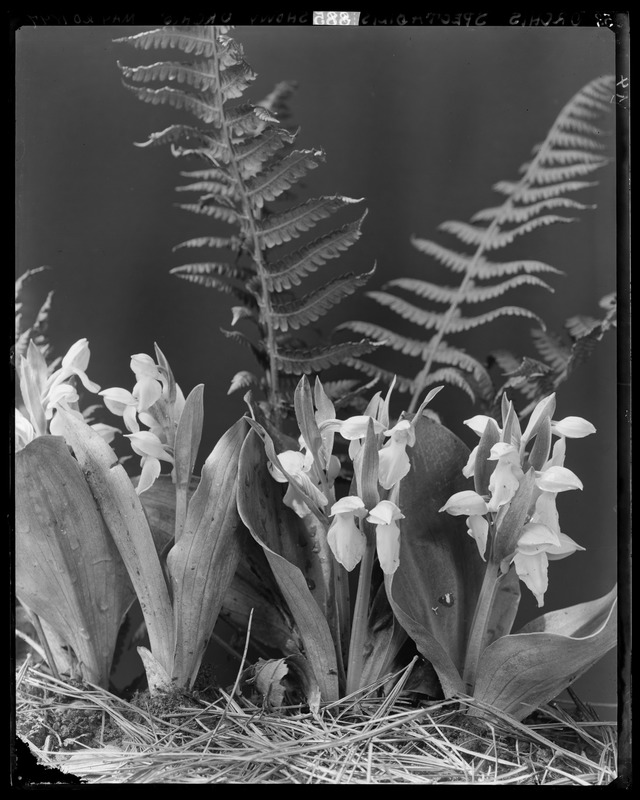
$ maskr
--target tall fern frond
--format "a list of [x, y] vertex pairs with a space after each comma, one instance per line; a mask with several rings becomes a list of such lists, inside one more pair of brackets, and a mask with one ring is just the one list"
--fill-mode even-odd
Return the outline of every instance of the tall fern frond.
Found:
[[[293, 207], [285, 205], [293, 187], [326, 159], [323, 149], [295, 149], [296, 132], [283, 125], [293, 85], [284, 81], [259, 103], [248, 102], [244, 94], [257, 76], [245, 61], [242, 47], [229, 34], [229, 28], [212, 26], [175, 27], [157, 29], [115, 40], [142, 50], [170, 50], [188, 57], [137, 66], [119, 65], [125, 85], [143, 102], [168, 105], [197, 117], [195, 125], [179, 121], [147, 137], [139, 146], [169, 145], [173, 156], [198, 160], [201, 167], [180, 173], [188, 181], [177, 190], [192, 201], [177, 204], [179, 208], [233, 227], [233, 234], [198, 236], [176, 245], [175, 251], [205, 248], [231, 251], [231, 255], [194, 260], [170, 270], [177, 277], [236, 297], [240, 304], [232, 308], [232, 327], [247, 319], [259, 333], [256, 342], [240, 331], [224, 332], [233, 340], [250, 347], [265, 374], [261, 382], [270, 409], [277, 417], [286, 401], [285, 383], [293, 376], [347, 363], [376, 348], [376, 343], [365, 339], [316, 349], [290, 337], [313, 323], [366, 282], [374, 270], [358, 275], [351, 273], [327, 280], [319, 288], [298, 290], [307, 277], [356, 243], [364, 216], [294, 249], [285, 247], [343, 208], [362, 201], [338, 195], [324, 196], [299, 202]], [[245, 370], [232, 380], [234, 390], [255, 383]]]
[[[447, 220], [438, 229], [458, 241], [454, 248], [433, 240], [414, 237], [411, 244], [418, 250], [461, 278], [454, 287], [404, 276], [390, 281], [382, 288], [410, 292], [413, 297], [428, 301], [429, 307], [415, 304], [390, 291], [369, 291], [368, 297], [431, 334], [425, 340], [401, 336], [389, 329], [357, 321], [347, 322], [339, 327], [368, 336], [406, 355], [419, 359], [421, 365], [414, 378], [404, 380], [401, 385], [412, 393], [410, 411], [415, 410], [425, 388], [434, 382], [434, 377], [457, 386], [487, 406], [493, 402], [495, 390], [487, 369], [463, 351], [445, 342], [445, 337], [473, 329], [504, 316], [514, 316], [538, 319], [532, 311], [519, 306], [504, 305], [470, 317], [468, 307], [494, 300], [519, 287], [532, 286], [554, 291], [541, 275], [561, 272], [554, 267], [539, 261], [526, 259], [497, 261], [488, 255], [543, 227], [576, 221], [575, 213], [594, 207], [579, 202], [568, 195], [595, 185], [593, 181], [585, 179], [610, 161], [602, 154], [601, 129], [596, 124], [603, 114], [608, 113], [615, 80], [612, 76], [603, 76], [587, 84], [564, 106], [542, 143], [533, 147], [532, 158], [520, 168], [520, 180], [497, 182], [493, 188], [506, 198], [501, 204], [483, 209], [473, 215], [470, 222]], [[555, 368], [532, 359], [523, 372], [519, 361], [512, 362], [502, 353], [504, 372], [518, 372], [509, 379], [524, 386], [532, 380], [550, 380], [546, 374]], [[384, 370], [357, 359], [356, 367], [370, 376], [386, 377]]]

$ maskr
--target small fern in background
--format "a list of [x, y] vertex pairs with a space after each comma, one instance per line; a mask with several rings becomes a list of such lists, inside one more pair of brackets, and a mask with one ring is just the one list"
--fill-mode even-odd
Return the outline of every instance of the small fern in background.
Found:
[[505, 349], [494, 351], [490, 356], [497, 364], [507, 379], [497, 393], [498, 397], [510, 388], [518, 390], [529, 402], [521, 413], [528, 414], [540, 399], [554, 391], [569, 378], [575, 369], [591, 356], [597, 344], [608, 331], [616, 328], [617, 308], [615, 293], [602, 298], [599, 304], [606, 312], [602, 319], [584, 315], [577, 315], [570, 318], [565, 322], [566, 335], [541, 329], [531, 331], [533, 345], [541, 359], [518, 358], [511, 352]]
[[44, 301], [34, 309], [30, 308], [34, 303], [28, 301], [26, 289], [27, 285], [33, 277], [49, 269], [49, 267], [44, 266], [28, 270], [17, 278], [15, 282], [15, 327], [14, 362], [18, 363], [21, 356], [26, 356], [27, 350], [31, 340], [40, 348], [46, 360], [50, 360], [52, 349], [47, 334], [48, 323], [53, 297], [53, 291], [49, 291]]
[[[493, 383], [485, 365], [462, 349], [448, 342], [445, 337], [466, 332], [504, 316], [539, 319], [533, 312], [520, 306], [505, 305], [474, 315], [471, 309], [502, 296], [521, 285], [553, 290], [540, 275], [561, 273], [555, 267], [535, 260], [525, 259], [498, 261], [489, 258], [489, 253], [505, 248], [518, 238], [544, 226], [574, 221], [567, 213], [592, 208], [568, 196], [595, 184], [585, 178], [610, 161], [602, 153], [603, 146], [598, 138], [601, 131], [594, 123], [599, 116], [609, 111], [614, 79], [605, 75], [589, 83], [570, 100], [560, 113], [542, 143], [534, 148], [532, 160], [521, 167], [522, 177], [516, 181], [502, 181], [492, 187], [506, 198], [499, 206], [484, 209], [475, 214], [471, 222], [445, 221], [439, 229], [453, 236], [464, 248], [454, 250], [433, 240], [413, 238], [412, 243], [418, 251], [433, 258], [461, 279], [458, 284], [445, 286], [419, 279], [401, 277], [388, 282], [384, 288], [403, 290], [422, 300], [430, 301], [438, 309], [426, 308], [389, 291], [373, 291], [366, 294], [376, 302], [422, 328], [430, 338], [410, 338], [377, 324], [361, 321], [350, 321], [338, 327], [369, 337], [422, 362], [415, 377], [398, 377], [397, 388], [412, 395], [410, 410], [414, 411], [427, 386], [445, 382], [461, 388], [474, 400], [487, 407], [495, 401]], [[393, 375], [370, 363], [357, 359], [352, 364], [368, 375], [388, 381]]]
[[[338, 211], [361, 201], [339, 195], [325, 196], [290, 205], [291, 188], [326, 159], [323, 150], [294, 149], [296, 133], [281, 124], [276, 113], [282, 110], [293, 86], [283, 81], [261, 104], [236, 103], [256, 77], [244, 59], [242, 47], [230, 36], [228, 27], [201, 26], [161, 28], [116, 40], [145, 50], [172, 48], [199, 60], [180, 62], [161, 62], [135, 67], [120, 65], [127, 86], [140, 100], [153, 104], [167, 104], [195, 115], [204, 127], [176, 123], [152, 135], [141, 146], [169, 144], [175, 156], [195, 157], [206, 164], [205, 168], [181, 173], [191, 181], [178, 190], [195, 196], [193, 202], [179, 204], [182, 209], [231, 225], [236, 231], [230, 236], [203, 236], [183, 242], [174, 249], [183, 252], [214, 250], [213, 260], [194, 260], [171, 270], [176, 276], [231, 295], [236, 303], [232, 310], [232, 327], [244, 319], [254, 324], [258, 336], [251, 338], [239, 330], [222, 330], [226, 336], [250, 348], [263, 370], [262, 379], [245, 370], [233, 377], [230, 392], [259, 384], [268, 398], [268, 407], [278, 415], [286, 404], [291, 376], [320, 371], [371, 351], [376, 344], [365, 340], [313, 347], [300, 338], [300, 332], [365, 283], [373, 272], [340, 275], [311, 290], [296, 291], [308, 276], [342, 253], [358, 240], [364, 215], [295, 249], [286, 246]], [[144, 85], [153, 82], [165, 83], [156, 89]], [[227, 257], [216, 255], [226, 249]]]

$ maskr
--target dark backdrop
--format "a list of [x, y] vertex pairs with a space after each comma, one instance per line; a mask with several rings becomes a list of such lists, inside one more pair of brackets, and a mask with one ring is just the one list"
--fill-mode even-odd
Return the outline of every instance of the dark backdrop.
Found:
[[[300, 125], [299, 147], [324, 147], [328, 162], [309, 175], [305, 195], [336, 194], [365, 198], [369, 210], [360, 242], [337, 263], [334, 272], [379, 267], [368, 288], [377, 289], [392, 276], [433, 276], [434, 264], [410, 246], [410, 235], [438, 238], [436, 226], [445, 219], [467, 220], [475, 211], [497, 203], [490, 186], [498, 180], [512, 179], [569, 98], [591, 79], [614, 70], [614, 38], [607, 29], [375, 27], [354, 29], [246, 26], [235, 31], [258, 78], [248, 97], [258, 101], [281, 79], [295, 79], [300, 86], [292, 104], [295, 125]], [[202, 381], [206, 386], [205, 453], [244, 410], [240, 395], [226, 396], [234, 372], [254, 367], [248, 352], [225, 341], [217, 329], [230, 326], [229, 299], [169, 276], [169, 269], [185, 261], [170, 248], [187, 237], [211, 233], [209, 221], [174, 208], [178, 170], [193, 168], [175, 160], [166, 148], [139, 150], [132, 145], [177, 119], [174, 110], [143, 105], [122, 87], [116, 62], [141, 63], [140, 53], [111, 39], [143, 30], [137, 27], [49, 27], [21, 27], [16, 36], [17, 273], [45, 264], [53, 270], [42, 277], [41, 290], [56, 289], [49, 332], [59, 354], [79, 337], [89, 338], [92, 355], [89, 376], [103, 386], [133, 386], [128, 357], [138, 351], [152, 353], [154, 340], [163, 348], [185, 393]], [[558, 499], [564, 531], [588, 549], [552, 566], [544, 611], [588, 600], [608, 592], [616, 578], [616, 342], [610, 334], [590, 361], [559, 391], [557, 417], [580, 414], [595, 424], [597, 435], [569, 442], [567, 465], [579, 472], [585, 492], [569, 492]], [[597, 172], [599, 185], [579, 198], [597, 204], [597, 210], [584, 212], [579, 223], [542, 230], [526, 237], [512, 253], [550, 262], [567, 274], [552, 278], [555, 294], [534, 290], [519, 298], [556, 330], [573, 314], [599, 314], [598, 299], [615, 288], [615, 166]], [[533, 355], [528, 344], [529, 322], [498, 322], [457, 342], [480, 358], [498, 346]], [[578, 692], [610, 718], [616, 698], [616, 659], [612, 652], [577, 683]], [[476, 437], [460, 423], [474, 411], [466, 398], [450, 387], [433, 403], [445, 422], [472, 447]], [[396, 322], [363, 294], [342, 303], [326, 320], [327, 328], [347, 319]], [[532, 597], [525, 589], [520, 617], [525, 621], [537, 612]], [[385, 362], [390, 369], [411, 369], [392, 356]]]

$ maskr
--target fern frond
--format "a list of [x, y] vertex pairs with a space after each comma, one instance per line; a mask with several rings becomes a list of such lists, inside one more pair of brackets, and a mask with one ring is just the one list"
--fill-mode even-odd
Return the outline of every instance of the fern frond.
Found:
[[499, 249], [513, 242], [516, 237], [529, 233], [537, 228], [557, 223], [566, 223], [575, 221], [575, 219], [554, 215], [543, 215], [530, 220], [523, 224], [511, 229], [495, 233], [488, 228], [458, 221], [446, 221], [438, 225], [440, 229], [453, 235], [466, 244], [481, 247], [486, 250], [492, 250]]
[[366, 340], [358, 342], [347, 342], [314, 348], [289, 350], [280, 349], [277, 356], [279, 367], [284, 373], [298, 375], [309, 374], [342, 364], [351, 365], [360, 356], [375, 350], [376, 344]]
[[126, 79], [131, 80], [135, 83], [146, 83], [154, 81], [174, 81], [180, 84], [186, 84], [200, 91], [207, 91], [216, 85], [217, 79], [215, 68], [215, 62], [209, 60], [192, 64], [178, 62], [158, 62], [153, 64], [134, 67], [127, 66], [118, 61], [118, 65]]
[[271, 214], [257, 223], [258, 231], [261, 245], [270, 248], [288, 242], [314, 227], [319, 221], [328, 217], [344, 206], [361, 202], [363, 198], [357, 199], [340, 196], [325, 196], [309, 200], [289, 210], [276, 214]]
[[229, 264], [222, 262], [202, 262], [200, 263], [191, 263], [172, 268], [169, 273], [182, 277], [189, 275], [196, 276], [221, 276], [240, 281], [246, 281], [253, 275], [252, 271], [247, 268]]
[[357, 275], [350, 273], [337, 277], [301, 298], [288, 302], [282, 302], [272, 301], [273, 324], [276, 329], [285, 332], [290, 329], [297, 330], [315, 321], [328, 312], [345, 297], [350, 295], [366, 283], [373, 273], [373, 271]]
[[182, 242], [176, 245], [171, 249], [175, 252], [180, 249], [188, 248], [187, 249], [204, 247], [225, 248], [236, 251], [241, 247], [241, 240], [237, 237], [223, 237], [203, 236], [189, 239]]
[[[539, 286], [553, 292], [553, 288], [540, 278], [527, 274], [520, 274], [513, 278], [491, 286], [476, 286], [469, 283], [461, 299], [466, 303], [478, 303], [493, 299], [511, 290], [523, 285]], [[434, 302], [450, 304], [460, 299], [460, 287], [453, 287], [443, 286], [418, 279], [398, 278], [386, 283], [384, 288], [393, 287], [401, 288], [423, 298], [428, 299]]]
[[547, 364], [556, 372], [560, 372], [565, 369], [569, 361], [571, 354], [571, 350], [557, 333], [549, 332], [536, 329], [531, 331], [534, 346]]
[[271, 128], [247, 141], [237, 145], [233, 149], [234, 159], [238, 166], [241, 176], [245, 180], [252, 178], [260, 173], [266, 163], [280, 150], [294, 141], [296, 134], [281, 128]]
[[226, 206], [222, 206], [214, 203], [204, 202], [191, 204], [173, 204], [177, 207], [189, 212], [209, 216], [222, 221], [232, 224], [237, 223], [240, 218], [240, 214], [233, 209]]
[[255, 300], [252, 295], [243, 288], [233, 282], [233, 278], [240, 277], [233, 274], [233, 269], [227, 264], [192, 264], [174, 268], [170, 272], [175, 276], [206, 288], [210, 288], [226, 294], [232, 294], [248, 306], [255, 305]]
[[220, 327], [220, 332], [228, 339], [239, 345], [249, 349], [262, 368], [267, 368], [269, 361], [268, 357], [264, 350], [263, 346], [259, 343], [252, 342], [243, 332], [235, 330], [229, 331]]
[[246, 194], [257, 208], [262, 208], [266, 202], [273, 201], [311, 170], [317, 168], [321, 162], [325, 160], [324, 150], [296, 150], [289, 153], [283, 158], [271, 163], [267, 172], [262, 173], [246, 184]]
[[143, 50], [156, 49], [177, 48], [188, 54], [201, 55], [208, 57], [213, 55], [215, 48], [211, 30], [206, 26], [199, 26], [183, 27], [175, 26], [154, 29], [130, 36], [122, 37], [114, 40], [115, 43], [126, 43]]
[[359, 239], [361, 234], [361, 226], [367, 211], [361, 218], [314, 240], [310, 243], [284, 256], [276, 263], [267, 265], [267, 281], [270, 291], [280, 291], [289, 289], [300, 284], [302, 279], [322, 266], [330, 259], [336, 258], [345, 251]]
[[499, 317], [508, 316], [513, 316], [534, 319], [544, 328], [544, 323], [538, 315], [526, 308], [515, 306], [504, 306], [474, 317], [464, 317], [453, 314], [448, 325], [448, 331], [452, 333], [457, 333], [469, 330], [491, 322]]
[[416, 384], [413, 379], [398, 374], [364, 361], [358, 358], [352, 358], [347, 363], [354, 368], [366, 375], [389, 385], [395, 380], [394, 390], [401, 392], [399, 393], [412, 392], [415, 390]]
[[219, 106], [210, 102], [205, 95], [195, 95], [170, 87], [161, 87], [157, 89], [134, 86], [123, 82], [124, 86], [140, 100], [153, 105], [169, 104], [179, 110], [185, 110], [193, 114], [207, 124], [220, 125], [222, 111]]
[[472, 221], [488, 221], [495, 220], [498, 224], [509, 223], [520, 223], [525, 222], [542, 211], [560, 208], [568, 208], [580, 210], [594, 208], [594, 206], [580, 203], [570, 198], [560, 197], [555, 197], [542, 200], [536, 203], [520, 206], [503, 206], [485, 209], [478, 212], [471, 217]]
[[596, 170], [601, 168], [606, 161], [604, 159], [599, 163], [578, 163], [566, 166], [552, 167], [540, 167], [536, 170], [534, 184], [547, 184], [570, 181], [577, 178], [587, 175]]

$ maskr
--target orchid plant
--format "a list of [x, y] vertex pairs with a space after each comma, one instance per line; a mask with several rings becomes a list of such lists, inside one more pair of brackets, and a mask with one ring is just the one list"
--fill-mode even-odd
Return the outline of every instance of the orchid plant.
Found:
[[[103, 390], [86, 376], [90, 350], [84, 338], [71, 347], [58, 369], [48, 376], [43, 354], [32, 341], [18, 368], [24, 412], [16, 409], [16, 485], [18, 490], [16, 571], [17, 595], [39, 624], [40, 633], [52, 668], [57, 669], [53, 650], [73, 649], [82, 678], [107, 687], [118, 630], [135, 597], [140, 602], [151, 648], [138, 647], [152, 691], [193, 684], [225, 594], [240, 557], [242, 537], [235, 501], [238, 450], [246, 431], [242, 419], [226, 433], [205, 462], [196, 492], [188, 492], [203, 425], [203, 385], [196, 386], [185, 400], [165, 357], [156, 345], [156, 361], [148, 354], [135, 354], [130, 362], [137, 381], [132, 392], [117, 387]], [[90, 392], [99, 393], [110, 411], [123, 417], [132, 451], [141, 457], [141, 473], [135, 487], [108, 443], [118, 428], [88, 424], [79, 410], [75, 378]], [[172, 465], [174, 531], [169, 543], [151, 528], [139, 497], [153, 486], [161, 473], [161, 461]]]
[[[410, 641], [423, 657], [422, 688], [435, 696], [471, 695], [521, 718], [539, 703], [552, 698], [615, 644], [615, 589], [598, 600], [543, 615], [512, 635], [522, 582], [543, 607], [550, 562], [584, 549], [560, 528], [556, 494], [583, 487], [579, 477], [565, 465], [567, 440], [596, 433], [592, 425], [578, 416], [554, 420], [555, 394], [541, 400], [523, 430], [511, 401], [502, 400], [502, 424], [480, 414], [465, 422], [481, 439], [471, 453], [427, 408], [442, 387], [432, 388], [415, 414], [404, 412], [394, 421], [389, 413], [394, 383], [384, 395], [377, 391], [361, 414], [340, 419], [319, 378], [300, 380], [293, 396], [297, 439], [276, 428], [247, 395], [250, 412], [224, 435], [204, 463], [196, 491], [192, 491], [194, 465], [203, 426], [203, 385], [196, 386], [185, 399], [161, 350], [131, 356], [134, 387], [102, 389], [87, 376], [90, 351], [85, 339], [77, 341], [53, 371], [33, 342], [18, 364], [22, 409], [16, 409], [17, 485], [22, 496], [17, 515], [17, 582], [19, 599], [33, 614], [54, 666], [66, 646], [74, 652], [84, 679], [107, 686], [118, 629], [136, 596], [141, 604], [150, 646], [138, 648], [152, 692], [193, 684], [206, 646], [250, 542], [261, 551], [293, 630], [281, 643], [284, 659], [272, 669], [261, 662], [255, 669], [280, 681], [289, 664], [302, 679], [310, 706], [357, 692], [402, 665], [403, 649]], [[107, 409], [123, 420], [132, 452], [140, 457], [140, 477], [130, 480], [109, 444], [118, 428], [89, 423], [80, 411], [77, 384], [102, 398]], [[152, 508], [163, 463], [169, 465], [171, 492], [162, 496], [174, 525], [169, 535], [159, 530]], [[351, 603], [349, 573], [357, 575], [355, 600]]]

